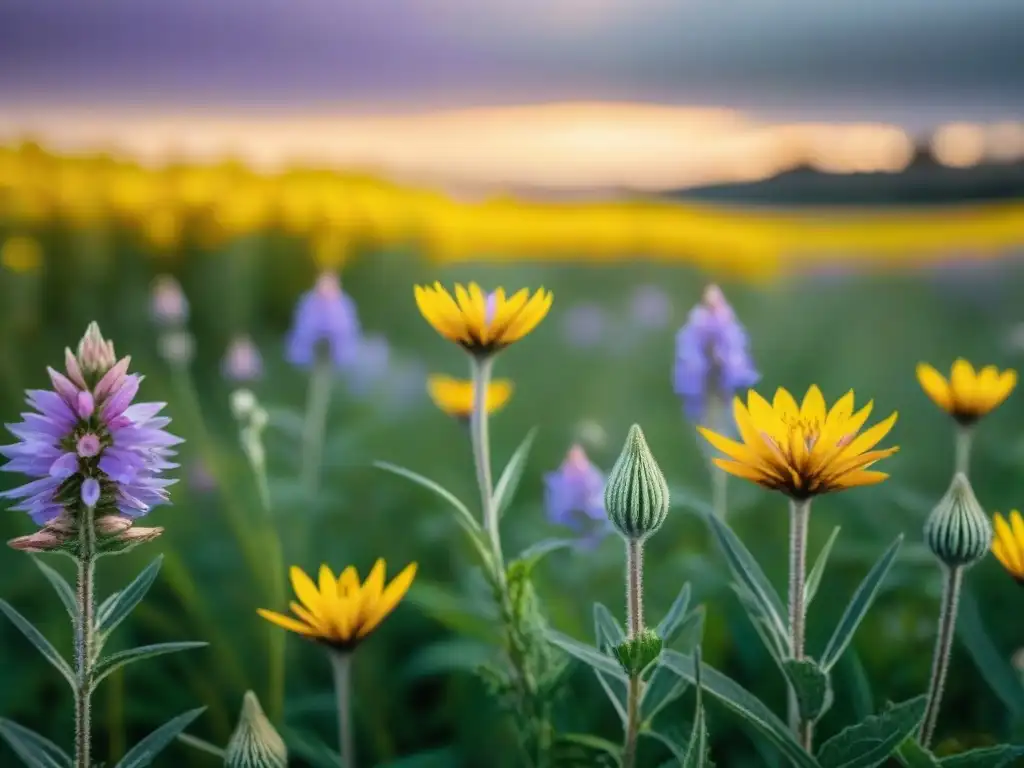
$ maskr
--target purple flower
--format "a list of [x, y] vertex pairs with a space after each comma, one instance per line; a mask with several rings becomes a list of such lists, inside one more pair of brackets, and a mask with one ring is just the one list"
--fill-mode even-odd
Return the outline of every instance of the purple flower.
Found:
[[567, 526], [589, 538], [599, 538], [610, 529], [604, 506], [605, 476], [588, 458], [583, 448], [575, 444], [569, 451], [561, 466], [555, 471], [545, 474], [545, 505], [549, 519], [556, 524]]
[[222, 362], [222, 373], [228, 380], [239, 383], [252, 381], [261, 378], [263, 373], [263, 363], [261, 353], [250, 337], [246, 335], [239, 335], [232, 340], [226, 352]]
[[717, 286], [712, 285], [706, 289], [702, 301], [692, 309], [686, 323], [677, 334], [674, 373], [674, 390], [682, 399], [687, 417], [700, 423], [706, 415], [708, 396], [715, 396], [726, 402], [739, 390], [752, 386], [760, 377], [749, 354], [747, 334]]
[[161, 275], [154, 280], [151, 299], [151, 312], [154, 319], [161, 326], [181, 326], [187, 321], [189, 313], [189, 305], [178, 281], [170, 275]]
[[35, 479], [0, 496], [20, 500], [14, 509], [28, 513], [39, 526], [51, 521], [63, 512], [73, 513], [82, 504], [94, 507], [99, 514], [109, 513], [136, 518], [168, 500], [167, 487], [176, 481], [162, 477], [163, 471], [178, 466], [168, 461], [181, 439], [164, 431], [171, 419], [158, 415], [165, 403], [133, 403], [143, 377], [128, 373], [129, 357], [114, 362], [113, 345], [101, 336], [98, 326], [93, 322], [80, 343], [78, 354], [65, 350], [66, 375], [48, 368], [53, 390], [28, 390], [27, 402], [35, 411], [22, 414], [22, 421], [7, 427], [19, 442], [0, 447], [0, 453], [9, 459], [3, 470], [27, 475]]
[[323, 273], [314, 287], [300, 298], [293, 319], [293, 324], [288, 336], [286, 357], [292, 364], [302, 367], [313, 366], [320, 349], [324, 349], [335, 366], [341, 369], [351, 364], [357, 359], [360, 337], [360, 327], [354, 303], [342, 290], [339, 279], [332, 273]]
[[639, 327], [652, 330], [664, 328], [671, 321], [672, 309], [671, 300], [666, 292], [659, 286], [650, 284], [638, 287], [634, 293], [631, 301], [630, 314], [634, 324]]

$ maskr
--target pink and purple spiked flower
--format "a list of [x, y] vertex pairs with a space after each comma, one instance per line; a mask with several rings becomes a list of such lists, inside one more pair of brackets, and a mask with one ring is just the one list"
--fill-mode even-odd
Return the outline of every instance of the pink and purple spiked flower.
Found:
[[98, 326], [91, 323], [75, 354], [65, 350], [66, 375], [48, 368], [53, 390], [28, 390], [27, 402], [35, 411], [22, 414], [22, 422], [6, 426], [19, 442], [0, 447], [0, 453], [10, 459], [2, 470], [24, 474], [36, 479], [0, 495], [20, 501], [13, 509], [28, 513], [38, 525], [45, 525], [64, 513], [72, 515], [84, 505], [95, 509], [98, 521], [102, 515], [127, 518], [126, 524], [168, 500], [167, 487], [176, 481], [162, 476], [163, 471], [178, 466], [169, 460], [181, 439], [164, 430], [171, 420], [159, 414], [165, 403], [133, 403], [143, 377], [128, 373], [130, 358], [116, 359], [112, 342], [103, 339]]

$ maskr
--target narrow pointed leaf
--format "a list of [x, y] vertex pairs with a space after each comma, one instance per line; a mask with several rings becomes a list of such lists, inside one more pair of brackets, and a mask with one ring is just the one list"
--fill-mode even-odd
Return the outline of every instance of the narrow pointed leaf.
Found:
[[702, 699], [702, 691], [701, 656], [699, 647], [694, 654], [694, 663], [696, 698], [694, 721], [685, 757], [682, 763], [683, 768], [706, 768], [708, 761], [708, 736]]
[[33, 561], [50, 583], [60, 599], [62, 604], [70, 617], [74, 620], [77, 612], [76, 600], [73, 588], [59, 572], [45, 562], [39, 557], [32, 557]]
[[568, 636], [554, 630], [548, 629], [545, 633], [546, 639], [555, 645], [594, 669], [605, 673], [617, 679], [626, 680], [626, 674], [616, 659], [599, 651], [593, 647], [579, 642]]
[[186, 733], [182, 733], [177, 736], [177, 740], [195, 749], [206, 753], [223, 761], [226, 753], [224, 749], [210, 742]]
[[920, 745], [913, 736], [908, 736], [900, 745], [894, 754], [896, 758], [904, 768], [939, 768], [939, 760], [929, 751]]
[[822, 768], [871, 768], [884, 764], [919, 725], [925, 713], [927, 697], [923, 695], [897, 705], [892, 706], [880, 714], [868, 718], [860, 723], [847, 728], [821, 745], [817, 755]]
[[577, 542], [572, 539], [562, 539], [553, 538], [543, 540], [532, 545], [523, 550], [514, 560], [524, 562], [528, 564], [531, 568], [546, 556], [559, 550], [572, 548]]
[[499, 515], [503, 514], [512, 500], [525, 468], [527, 459], [538, 429], [532, 428], [515, 451], [499, 477], [494, 489], [493, 504]]
[[1008, 768], [1018, 759], [1024, 756], [1024, 745], [1003, 745], [975, 749], [968, 752], [943, 758], [939, 762], [940, 768]]
[[22, 634], [37, 648], [47, 661], [60, 672], [70, 685], [74, 686], [74, 674], [68, 663], [36, 627], [4, 600], [0, 600], [0, 609]]
[[[642, 722], [649, 723], [666, 706], [683, 695], [689, 686], [689, 681], [676, 674], [659, 659], [659, 661], [642, 691], [640, 707]], [[702, 636], [705, 613], [703, 605], [699, 607], [689, 614], [679, 626], [678, 633], [684, 651], [690, 652], [700, 645]]]
[[145, 737], [131, 749], [114, 768], [142, 768], [150, 765], [160, 752], [173, 741], [197, 718], [206, 710], [204, 706], [184, 713], [168, 721]]
[[782, 618], [786, 613], [781, 600], [758, 563], [739, 538], [724, 521], [713, 515], [704, 515], [727, 561], [734, 578], [740, 583], [752, 598], [747, 608], [752, 607], [767, 620], [766, 626], [770, 633], [782, 647], [786, 649], [788, 655], [789, 639], [786, 621]]
[[209, 643], [202, 641], [184, 641], [157, 644], [142, 646], [118, 652], [104, 658], [99, 661], [96, 668], [94, 680], [94, 686], [110, 674], [128, 664], [138, 661], [176, 652], [204, 647]]
[[155, 581], [162, 563], [162, 555], [154, 559], [144, 570], [139, 573], [133, 581], [122, 590], [113, 595], [101, 605], [97, 613], [96, 623], [101, 639], [106, 638], [134, 609], [145, 596]]
[[841, 526], [835, 526], [829, 538], [820, 551], [807, 578], [804, 591], [805, 599], [805, 606], [809, 606], [813, 600], [817, 592], [831, 552], [841, 530]]
[[7, 719], [0, 718], [0, 736], [29, 768], [71, 768], [72, 760], [61, 748], [48, 739], [27, 728]]
[[[705, 664], [701, 664], [700, 668], [703, 690], [740, 716], [783, 754], [789, 765], [799, 768], [818, 768], [818, 762], [801, 747], [788, 727], [762, 702], [733, 680]], [[693, 656], [667, 650], [662, 655], [663, 662], [678, 674], [691, 682], [696, 682], [697, 670]]]
[[685, 732], [674, 726], [666, 731], [664, 730], [649, 728], [640, 732], [643, 735], [654, 739], [661, 743], [673, 755], [673, 759], [668, 764], [678, 766], [683, 764], [686, 758], [686, 747], [684, 743], [687, 737]]
[[838, 624], [822, 655], [820, 665], [828, 673], [851, 642], [855, 632], [874, 600], [888, 572], [895, 560], [903, 539], [901, 533], [871, 569], [854, 594]]
[[688, 582], [683, 585], [669, 609], [657, 626], [656, 630], [658, 635], [662, 640], [664, 646], [668, 647], [676, 635], [687, 613], [691, 596], [690, 584]]
[[621, 759], [622, 749], [620, 745], [595, 735], [580, 733], [570, 733], [566, 734], [558, 734], [556, 738], [559, 742], [578, 745], [597, 752], [603, 752], [613, 757], [617, 760]]
[[992, 640], [986, 628], [973, 593], [966, 588], [962, 593], [956, 629], [958, 637], [967, 649], [975, 665], [990, 688], [1013, 713], [1016, 718], [1024, 720], [1024, 687], [1020, 683], [1019, 677], [1011, 665]]
[[[623, 629], [614, 618], [608, 609], [596, 602], [593, 607], [595, 644], [600, 652], [609, 653], [625, 639], [625, 634]], [[627, 721], [627, 686], [625, 680], [605, 673], [595, 668], [594, 672], [601, 686], [623, 724]]]

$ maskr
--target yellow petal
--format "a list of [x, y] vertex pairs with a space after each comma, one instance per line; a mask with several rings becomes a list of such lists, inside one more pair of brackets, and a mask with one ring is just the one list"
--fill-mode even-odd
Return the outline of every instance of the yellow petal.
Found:
[[318, 589], [310, 577], [297, 566], [292, 566], [290, 570], [291, 582], [295, 593], [298, 598], [313, 615], [320, 616], [322, 611], [322, 601]]
[[287, 630], [306, 636], [317, 636], [318, 634], [314, 629], [290, 617], [275, 612], [262, 609], [258, 609], [258, 614], [263, 618]]
[[412, 563], [396, 576], [384, 590], [376, 604], [368, 613], [359, 630], [359, 637], [364, 637], [377, 627], [384, 618], [390, 613], [406, 594], [415, 576], [417, 569], [417, 563]]
[[1014, 556], [1013, 551], [1006, 546], [1004, 541], [998, 539], [993, 542], [991, 549], [992, 553], [1005, 569], [1016, 578], [1021, 578], [1024, 574], [1017, 566], [1017, 561]]
[[993, 518], [995, 538], [1001, 543], [1014, 572], [1017, 573], [1024, 571], [1024, 553], [1017, 544], [1011, 525], [1000, 515], [996, 513]]
[[817, 385], [813, 385], [808, 389], [801, 406], [800, 414], [803, 419], [821, 424], [824, 422], [826, 415], [826, 406], [824, 398], [820, 390]]
[[1012, 510], [1009, 515], [1010, 525], [1012, 531], [1015, 546], [1019, 551], [1024, 552], [1024, 519], [1022, 519], [1020, 512], [1016, 510]]
[[749, 465], [723, 459], [719, 458], [713, 458], [712, 461], [715, 465], [724, 471], [735, 476], [751, 481], [763, 486], [774, 489], [779, 487], [783, 483], [777, 477], [773, 477]]
[[975, 409], [977, 387], [976, 386], [976, 376], [973, 368], [970, 363], [963, 358], [959, 358], [953, 363], [950, 380], [950, 385], [955, 410], [968, 413], [973, 413]]
[[760, 462], [756, 454], [745, 445], [729, 439], [710, 430], [704, 427], [697, 427], [698, 432], [714, 447], [731, 458], [742, 463], [755, 464]]
[[881, 483], [890, 476], [886, 473], [868, 470], [860, 470], [848, 473], [842, 476], [835, 481], [835, 486], [837, 490]]
[[841, 453], [843, 457], [855, 456], [871, 449], [887, 435], [895, 423], [898, 417], [898, 412], [893, 412], [888, 418], [870, 428], [850, 442]]
[[934, 403], [947, 412], [953, 412], [953, 402], [951, 390], [948, 381], [933, 367], [925, 363], [919, 363], [916, 372], [919, 383], [926, 394]]
[[773, 409], [781, 416], [794, 417], [800, 414], [800, 409], [792, 395], [785, 389], [780, 387], [776, 391], [773, 401]]
[[532, 331], [546, 316], [552, 304], [553, 295], [541, 288], [534, 295], [515, 318], [509, 323], [506, 329], [496, 341], [506, 344], [516, 341]]
[[381, 558], [376, 561], [359, 591], [358, 609], [355, 615], [356, 629], [357, 636], [362, 624], [379, 600], [384, 586], [386, 566], [385, 560]]

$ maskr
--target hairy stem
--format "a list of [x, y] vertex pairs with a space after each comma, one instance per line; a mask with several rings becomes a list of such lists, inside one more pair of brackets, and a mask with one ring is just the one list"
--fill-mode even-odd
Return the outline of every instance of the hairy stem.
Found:
[[[644, 629], [643, 616], [643, 543], [639, 540], [628, 540], [626, 546], [627, 558], [627, 640], [635, 640]], [[623, 755], [623, 768], [631, 768], [635, 765], [637, 744], [639, 733], [639, 706], [642, 684], [639, 672], [630, 675], [627, 693], [627, 719]]]
[[486, 396], [490, 381], [494, 358], [474, 358], [472, 363], [473, 399], [473, 408], [471, 416], [471, 435], [476, 472], [481, 496], [483, 527], [490, 541], [494, 563], [495, 572], [501, 574], [500, 579], [504, 581], [503, 557], [501, 548], [500, 529], [497, 510], [494, 504], [492, 474], [486, 405]]
[[302, 485], [310, 498], [315, 497], [319, 488], [324, 440], [333, 380], [333, 372], [330, 359], [321, 351], [317, 356], [309, 381], [302, 444]]
[[351, 653], [331, 652], [331, 658], [334, 674], [339, 731], [340, 754], [344, 768], [355, 768], [355, 753], [351, 706]]
[[[809, 500], [791, 500], [790, 505], [789, 574], [789, 625], [792, 656], [796, 661], [804, 658], [806, 607], [805, 602], [806, 556], [810, 504]], [[812, 724], [800, 722], [799, 714], [795, 709], [796, 699], [791, 690], [789, 698], [791, 724], [796, 724], [795, 730], [803, 746], [810, 751], [812, 736]]]
[[94, 509], [83, 505], [79, 519], [79, 549], [77, 555], [75, 648], [75, 768], [91, 768], [91, 696], [93, 684], [93, 666], [95, 659], [95, 607], [94, 584], [96, 549], [94, 522]]
[[953, 640], [963, 573], [962, 567], [955, 566], [946, 568], [944, 589], [938, 624], [938, 629], [929, 684], [928, 699], [925, 715], [921, 727], [919, 741], [924, 747], [928, 747], [934, 735], [948, 670]]
[[970, 427], [961, 426], [957, 429], [955, 445], [955, 472], [969, 476], [970, 455], [971, 451], [973, 437], [973, 433]]

